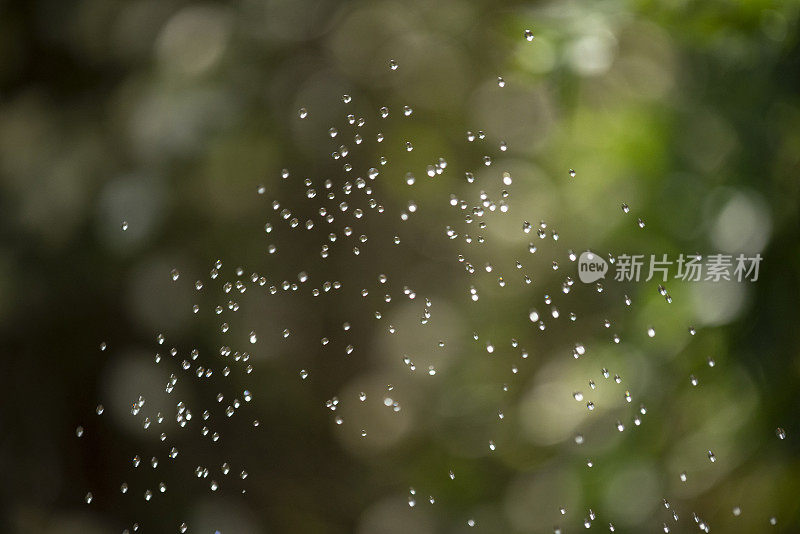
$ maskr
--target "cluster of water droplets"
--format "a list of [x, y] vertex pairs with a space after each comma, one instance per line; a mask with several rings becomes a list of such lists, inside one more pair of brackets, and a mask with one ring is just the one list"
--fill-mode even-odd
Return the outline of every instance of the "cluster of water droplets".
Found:
[[[291, 200], [266, 199], [270, 219], [262, 224], [266, 255], [281, 255], [275, 235], [305, 230], [319, 237], [313, 254], [325, 261], [342, 252], [352, 259], [368, 252], [372, 239], [365, 231], [365, 219], [376, 219], [390, 227], [408, 222], [423, 207], [410, 197], [403, 206], [386, 207], [379, 198], [380, 181], [400, 180], [412, 194], [420, 174], [434, 181], [447, 173], [460, 173], [467, 188], [461, 188], [430, 209], [449, 209], [449, 223], [436, 232], [443, 245], [454, 251], [452, 267], [463, 275], [463, 305], [479, 307], [477, 313], [489, 315], [502, 298], [495, 290], [510, 292], [536, 286], [534, 271], [543, 265], [555, 272], [575, 272], [578, 254], [563, 245], [559, 232], [547, 221], [535, 219], [522, 205], [514, 205], [515, 178], [507, 169], [497, 169], [492, 180], [478, 180], [476, 169], [453, 170], [444, 156], [432, 160], [421, 172], [413, 168], [395, 177], [380, 172], [389, 160], [382, 155], [369, 168], [357, 170], [351, 162], [353, 151], [372, 143], [381, 146], [392, 143], [406, 153], [414, 150], [414, 140], [388, 137], [379, 129], [368, 139], [365, 126], [372, 121], [413, 120], [416, 115], [411, 103], [394, 110], [381, 105], [372, 117], [357, 116], [349, 110], [354, 98], [347, 93], [341, 97], [346, 132], [341, 126], [327, 126], [327, 135], [333, 144], [329, 158], [341, 165], [341, 180], [301, 178], [288, 169], [279, 170], [279, 179], [303, 184], [298, 202], [317, 200], [320, 205], [312, 215], [293, 210]], [[196, 293], [211, 293], [221, 302], [208, 309], [194, 303], [192, 313], [208, 312], [216, 318], [219, 335], [232, 337], [242, 294], [253, 290], [267, 295], [307, 294], [319, 299], [342, 292], [361, 300], [386, 337], [396, 334], [398, 326], [386, 322], [386, 310], [375, 309], [376, 302], [386, 306], [401, 299], [420, 303], [419, 328], [427, 328], [436, 310], [432, 296], [419, 295], [407, 281], [391, 280], [385, 273], [374, 273], [362, 287], [346, 286], [342, 281], [323, 279], [311, 269], [300, 268], [293, 279], [273, 280], [269, 274], [247, 273], [243, 267], [228, 268], [221, 259], [210, 266], [207, 277], [190, 282]], [[497, 338], [489, 331], [474, 331], [469, 340], [477, 352], [505, 367], [502, 391], [508, 394], [525, 368], [530, 353], [519, 340], [534, 332], [543, 337], [552, 328], [572, 328], [575, 339], [561, 356], [573, 360], [592, 358], [593, 348], [580, 340], [582, 320], [569, 298], [576, 281], [567, 273], [556, 286], [538, 288], [543, 295], [518, 320], [520, 335]], [[132, 398], [130, 413], [146, 432], [156, 432], [163, 447], [163, 457], [133, 455], [130, 468], [158, 473], [162, 463], [180, 461], [180, 453], [172, 435], [158, 430], [167, 418], [174, 419], [178, 432], [189, 431], [213, 445], [225, 440], [215, 421], [222, 419], [249, 418], [246, 426], [256, 432], [261, 422], [246, 409], [254, 399], [253, 386], [246, 386], [233, 395], [221, 392], [196, 404], [176, 397], [174, 413], [149, 412], [145, 397]], [[220, 346], [216, 354], [201, 355], [196, 347], [182, 351], [169, 345], [166, 334], [156, 334], [154, 364], [172, 367], [165, 391], [172, 396], [181, 380], [206, 381], [235, 374], [245, 382], [255, 369], [247, 346], [284, 342], [294, 335], [291, 325], [281, 325], [279, 337], [270, 340], [253, 330]], [[584, 379], [588, 389], [564, 390], [563, 402], [578, 402], [587, 413], [596, 413], [603, 405], [596, 391], [609, 388], [625, 408], [615, 409], [614, 431], [628, 434], [644, 424], [648, 411], [642, 395], [618, 373], [597, 360], [597, 373]], [[363, 440], [371, 438], [363, 422], [346, 420], [341, 409], [344, 404], [378, 403], [386, 410], [400, 417], [403, 397], [388, 383], [381, 395], [331, 396], [319, 406], [329, 414], [336, 432], [350, 428]], [[221, 455], [216, 465], [184, 465], [213, 495], [229, 484], [246, 493], [247, 467]], [[486, 258], [484, 252], [492, 238], [487, 229], [501, 217], [512, 218], [523, 242], [515, 258], [499, 261]], [[489, 147], [485, 130], [466, 131], [465, 143], [479, 151], [479, 166], [495, 170], [498, 154], [510, 150], [505, 140]], [[560, 506], [556, 516], [590, 529], [600, 517], [594, 510], [573, 514]], [[398, 354], [407, 371], [439, 378], [443, 372], [434, 365], [417, 365], [413, 353]], [[168, 491], [168, 483], [156, 476], [151, 485], [136, 490], [146, 504]], [[406, 496], [409, 508], [437, 504], [436, 495], [426, 492], [421, 500], [413, 487]], [[608, 341], [614, 346], [623, 342], [613, 318], [605, 318], [599, 326], [611, 332]], [[671, 517], [662, 530], [669, 533], [681, 516], [666, 498], [662, 500]], [[488, 434], [484, 442], [489, 454], [500, 450], [505, 438]], [[589, 427], [574, 434], [573, 443], [581, 448], [594, 438]], [[305, 365], [295, 371], [301, 381], [313, 380], [315, 369]], [[693, 511], [689, 516], [701, 531], [709, 532], [709, 524]], [[581, 181], [573, 168], [561, 175], [573, 187]], [[309, 121], [314, 109], [298, 108], [296, 120]], [[403, 247], [399, 231], [392, 231], [388, 247]], [[319, 338], [320, 347], [332, 346], [336, 338], [332, 333]], [[503, 406], [496, 406], [497, 425], [507, 424]], [[442, 466], [443, 476], [454, 482], [457, 475], [451, 466]], [[340, 357], [346, 358], [359, 349], [347, 341]], [[460, 520], [469, 527], [478, 527], [478, 521], [471, 514]], [[344, 320], [339, 334], [347, 337], [352, 328], [350, 320]], [[120, 481], [120, 494], [134, 493], [131, 483]], [[174, 283], [184, 282], [177, 267], [168, 274]], [[649, 325], [641, 339], [656, 338], [656, 328]], [[602, 282], [591, 287], [598, 298], [605, 298]], [[257, 185], [254, 193], [264, 197], [271, 189], [265, 185]], [[585, 469], [593, 469], [599, 460], [584, 456]], [[713, 450], [700, 450], [712, 464], [718, 460]], [[657, 289], [669, 305], [673, 299], [661, 284]], [[395, 59], [387, 61], [390, 74], [402, 67]], [[686, 471], [674, 474], [683, 483], [691, 482]], [[183, 520], [175, 528], [186, 533], [191, 526]], [[603, 519], [610, 532], [616, 531], [612, 518]], [[498, 89], [508, 85], [504, 76], [496, 77]], [[533, 31], [524, 30], [524, 40], [534, 42]], [[701, 386], [697, 376], [689, 375], [690, 386]], [[90, 505], [96, 500], [91, 490], [83, 498]], [[449, 340], [440, 340], [431, 350], [443, 349]], [[621, 202], [623, 217], [631, 212], [629, 204]], [[624, 295], [625, 309], [634, 305], [630, 296]], [[79, 439], [86, 433], [83, 425], [74, 430]], [[777, 428], [777, 438], [786, 439], [785, 430]], [[95, 410], [99, 417], [105, 412], [102, 403]], [[636, 226], [645, 229], [643, 218], [637, 218]], [[736, 517], [743, 513], [738, 505], [732, 512]], [[708, 367], [716, 366], [714, 358], [708, 358]], [[563, 532], [558, 524], [552, 531]], [[129, 530], [138, 531], [139, 522]]]

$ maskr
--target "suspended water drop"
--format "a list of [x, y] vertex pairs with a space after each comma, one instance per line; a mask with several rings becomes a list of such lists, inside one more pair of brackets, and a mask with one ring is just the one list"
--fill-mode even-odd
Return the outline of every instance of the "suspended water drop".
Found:
[[308, 111], [305, 107], [301, 107], [298, 111], [298, 115], [300, 119], [305, 119], [308, 115]]
[[506, 83], [503, 77], [499, 76], [497, 78], [497, 83], [500, 88], [501, 88], [505, 87]]
[[390, 59], [388, 63], [391, 70], [397, 70], [398, 66], [398, 64], [396, 60], [392, 59]]
[[534, 40], [534, 35], [531, 29], [525, 29], [524, 32], [524, 38], [528, 41], [530, 42]]

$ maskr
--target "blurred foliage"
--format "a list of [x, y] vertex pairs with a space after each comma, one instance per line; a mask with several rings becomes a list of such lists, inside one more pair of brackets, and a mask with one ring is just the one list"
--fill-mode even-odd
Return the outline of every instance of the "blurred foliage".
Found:
[[[563, 2], [255, 0], [197, 3], [172, 0], [8, 0], [0, 2], [0, 321], [2, 332], [0, 439], [0, 531], [24, 533], [120, 532], [138, 521], [143, 532], [174, 532], [186, 520], [194, 532], [433, 532], [461, 532], [470, 516], [487, 532], [572, 532], [593, 509], [603, 530], [613, 520], [619, 532], [653, 531], [679, 514], [674, 531], [694, 530], [693, 511], [720, 532], [748, 532], [799, 529], [798, 400], [800, 361], [797, 332], [799, 287], [800, 3], [793, 1], [600, 0]], [[192, 304], [208, 309], [221, 303], [191, 287], [222, 259], [222, 280], [233, 280], [239, 265], [278, 284], [303, 270], [348, 287], [375, 287], [377, 273], [388, 274], [396, 302], [405, 283], [433, 301], [432, 329], [412, 333], [421, 303], [385, 305], [388, 320], [377, 323], [359, 299], [246, 292], [231, 337], [258, 331], [253, 376], [217, 385], [181, 381], [176, 397], [163, 393], [168, 375], [152, 363], [156, 333], [166, 332], [169, 345], [216, 355], [223, 341], [216, 316], [194, 320]], [[368, 143], [350, 159], [363, 176], [382, 154], [388, 161], [374, 187], [387, 211], [403, 209], [411, 193], [421, 209], [406, 223], [369, 213], [363, 222], [367, 252], [321, 260], [311, 233], [262, 231], [266, 221], [279, 225], [270, 200], [290, 202], [301, 221], [313, 215], [317, 200], [304, 199], [303, 177], [342, 179], [328, 127], [346, 130], [347, 111], [369, 117], [364, 136], [374, 139], [379, 107], [389, 106], [385, 144]], [[548, 257], [589, 248], [617, 253], [760, 252], [764, 257], [759, 281], [751, 284], [668, 284], [675, 302], [667, 305], [652, 283], [608, 285], [601, 300], [590, 287], [576, 287], [564, 306], [581, 317], [574, 326], [561, 319], [544, 336], [526, 320], [531, 306], [545, 314], [544, 293], [557, 291], [565, 272], [551, 270]], [[442, 246], [449, 193], [466, 198], [503, 168], [513, 173], [512, 214], [547, 223], [562, 236], [526, 264], [535, 282], [529, 290], [512, 274], [522, 238], [518, 224], [491, 219], [485, 248], [471, 262], [501, 264], [515, 290], [501, 290], [492, 276], [474, 281], [488, 307], [469, 305], [469, 278], [455, 259], [461, 245]], [[224, 453], [174, 427], [174, 403], [236, 394], [243, 386], [253, 390], [258, 432], [246, 421], [220, 421]], [[140, 393], [167, 414], [166, 433], [176, 432], [182, 465], [168, 460], [156, 434], [131, 421], [130, 404]], [[220, 458], [248, 471], [247, 485], [224, 484], [217, 496], [194, 476], [194, 465], [214, 465]], [[614, 422], [628, 413], [620, 387], [605, 386], [601, 365], [620, 375], [647, 412], [640, 428], [618, 433]], [[390, 382], [404, 406], [397, 418], [349, 403], [361, 390], [377, 400]], [[480, 129], [491, 147], [505, 139], [510, 147], [487, 169], [463, 132]], [[590, 416], [569, 394], [587, 390], [589, 377], [598, 382], [598, 411]], [[323, 403], [338, 394], [346, 424], [337, 427]], [[169, 490], [148, 503], [140, 497], [155, 475]], [[161, 459], [158, 471], [130, 468], [133, 454]], [[429, 180], [424, 167], [446, 156], [448, 171]], [[409, 374], [400, 357], [409, 346], [419, 361], [417, 374]], [[362, 440], [348, 421], [370, 421], [377, 430]], [[589, 349], [590, 358], [569, 357], [577, 334]], [[601, 321], [608, 316], [625, 342], [615, 346]], [[514, 336], [531, 354], [523, 361], [508, 346]], [[503, 347], [488, 361], [483, 343], [488, 337]], [[521, 366], [507, 393], [502, 390], [512, 364]], [[410, 485], [417, 489], [417, 507], [404, 502]], [[474, 170], [479, 185], [465, 184], [464, 170]], [[348, 340], [340, 336], [343, 320], [354, 324]], [[434, 380], [423, 373], [430, 361], [440, 370]], [[400, 117], [406, 103], [414, 108], [413, 121]], [[413, 190], [403, 180], [410, 169], [418, 180]], [[446, 351], [429, 350], [439, 339], [448, 339]], [[310, 120], [298, 121], [298, 108], [308, 107]], [[398, 336], [386, 337], [387, 323], [398, 325]], [[173, 267], [182, 272], [179, 285], [169, 279]], [[398, 231], [406, 249], [390, 245]]]

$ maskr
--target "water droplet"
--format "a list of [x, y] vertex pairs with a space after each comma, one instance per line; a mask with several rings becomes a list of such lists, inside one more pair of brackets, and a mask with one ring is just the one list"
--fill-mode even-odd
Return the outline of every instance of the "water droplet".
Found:
[[129, 225], [127, 221], [122, 221], [121, 226], [122, 231], [127, 231]]
[[305, 107], [301, 107], [298, 111], [298, 115], [300, 119], [305, 119], [308, 115], [308, 111]]
[[776, 435], [780, 440], [784, 440], [786, 437], [786, 433], [784, 429], [780, 427], [779, 427], [777, 428], [776, 429]]
[[534, 35], [531, 29], [525, 29], [524, 34], [524, 38], [529, 42], [533, 41], [534, 39]]
[[499, 76], [497, 78], [497, 83], [500, 88], [501, 88], [505, 87], [506, 83], [503, 77]]
[[573, 169], [569, 169], [568, 173], [570, 178], [575, 178], [576, 176], [576, 171]]
[[390, 59], [388, 63], [389, 66], [392, 71], [397, 70], [398, 66], [398, 64], [396, 60], [392, 59]]

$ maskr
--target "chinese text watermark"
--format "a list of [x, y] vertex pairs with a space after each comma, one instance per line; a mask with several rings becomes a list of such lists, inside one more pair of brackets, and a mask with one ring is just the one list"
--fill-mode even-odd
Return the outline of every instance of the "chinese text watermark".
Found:
[[581, 254], [578, 264], [578, 272], [580, 280], [585, 283], [591, 283], [605, 277], [609, 270], [609, 263], [613, 264], [614, 281], [623, 281], [634, 282], [655, 280], [665, 282], [669, 279], [674, 279], [691, 282], [707, 281], [716, 282], [723, 281], [754, 282], [758, 280], [761, 255], [748, 256], [744, 254], [733, 255], [721, 254], [710, 254], [705, 256], [697, 254], [683, 254], [670, 258], [667, 254], [633, 255], [624, 254], [614, 257], [609, 257], [609, 261], [594, 253], [587, 251]]

